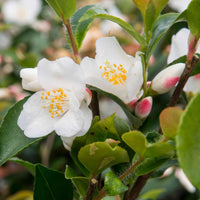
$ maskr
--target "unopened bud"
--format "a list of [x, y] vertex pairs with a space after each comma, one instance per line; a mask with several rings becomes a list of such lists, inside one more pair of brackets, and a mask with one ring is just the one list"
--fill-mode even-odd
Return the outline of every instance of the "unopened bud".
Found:
[[41, 90], [42, 90], [42, 88], [39, 82], [37, 72], [37, 68], [25, 68], [20, 71], [20, 76], [22, 79], [22, 85], [25, 90], [33, 91], [35, 92]]
[[156, 76], [153, 80], [151, 85], [151, 89], [155, 92], [159, 94], [162, 94], [167, 92], [176, 85], [179, 80], [182, 73], [184, 69], [185, 65], [186, 64], [180, 63], [171, 66], [163, 70], [159, 73]]
[[145, 119], [150, 113], [152, 108], [152, 97], [147, 97], [143, 99], [136, 105], [135, 111], [135, 115], [141, 119]]

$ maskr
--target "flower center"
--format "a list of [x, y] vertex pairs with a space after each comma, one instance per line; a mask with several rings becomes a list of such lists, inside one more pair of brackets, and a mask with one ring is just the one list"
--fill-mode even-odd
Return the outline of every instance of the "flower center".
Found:
[[67, 96], [63, 89], [59, 88], [60, 89], [48, 91], [42, 92], [42, 94], [40, 98], [43, 100], [44, 104], [45, 105], [41, 107], [44, 109], [48, 109], [48, 111], [51, 116], [51, 118], [58, 117], [59, 117], [65, 113], [68, 109], [69, 105], [68, 106], [68, 101]]
[[114, 85], [122, 84], [122, 85], [126, 82], [127, 78], [127, 73], [126, 68], [125, 70], [122, 64], [118, 65], [114, 64], [112, 64], [108, 61], [106, 61], [104, 66], [99, 66], [99, 69], [103, 70], [103, 73], [100, 75], [105, 78]]

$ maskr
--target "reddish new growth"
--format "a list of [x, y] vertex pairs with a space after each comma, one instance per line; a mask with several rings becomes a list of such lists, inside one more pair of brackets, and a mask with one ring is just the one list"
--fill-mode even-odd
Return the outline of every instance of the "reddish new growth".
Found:
[[169, 89], [175, 86], [179, 80], [180, 77], [170, 77], [172, 78], [168, 78], [165, 80], [164, 87], [168, 89]]

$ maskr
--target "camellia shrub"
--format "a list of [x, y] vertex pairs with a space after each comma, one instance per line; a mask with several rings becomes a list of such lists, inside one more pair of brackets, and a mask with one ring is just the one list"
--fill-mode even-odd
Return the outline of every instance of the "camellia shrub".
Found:
[[[20, 72], [23, 88], [33, 94], [16, 103], [6, 114], [0, 128], [0, 164], [2, 165], [9, 160], [15, 161], [28, 169], [35, 177], [33, 199], [38, 200], [62, 200], [83, 199], [88, 200], [113, 199], [123, 200], [146, 199], [155, 199], [163, 190], [150, 190], [144, 195], [140, 197], [140, 192], [150, 178], [160, 177], [168, 167], [179, 166], [190, 181], [194, 188], [200, 188], [200, 93], [200, 70], [198, 65], [200, 49], [199, 41], [200, 35], [200, 0], [192, 0], [182, 13], [174, 13], [160, 14], [169, 0], [133, 0], [133, 2], [141, 12], [144, 24], [142, 35], [137, 32], [133, 26], [120, 18], [111, 15], [99, 5], [88, 5], [76, 10], [76, 0], [47, 0], [48, 4], [60, 18], [67, 33], [67, 42], [73, 53], [73, 58], [63, 57], [51, 62], [45, 58], [40, 60], [35, 68], [23, 68]], [[17, 158], [13, 158], [16, 154], [52, 133], [58, 134], [65, 148], [69, 152], [73, 164], [68, 164], [64, 174], [46, 167], [40, 164], [33, 164]], [[92, 23], [95, 18], [105, 19], [116, 23], [134, 39], [140, 46], [134, 57], [127, 54], [120, 45], [116, 37], [101, 37], [96, 42], [96, 53], [94, 58], [86, 57], [80, 58], [79, 52], [84, 38]], [[153, 79], [148, 76], [151, 56], [164, 35], [174, 24], [185, 21], [189, 27], [180, 30], [171, 39], [171, 50], [165, 68], [158, 72]], [[118, 117], [113, 114], [104, 119], [100, 119], [99, 96], [105, 96], [119, 105], [128, 119], [128, 122]], [[6, 16], [8, 20], [14, 21], [18, 18], [14, 14]], [[27, 19], [18, 23], [22, 24], [31, 24], [33, 20]], [[34, 16], [38, 15], [38, 9], [35, 10]], [[3, 10], [9, 9], [9, 5]], [[25, 6], [24, 11], [28, 11]]]

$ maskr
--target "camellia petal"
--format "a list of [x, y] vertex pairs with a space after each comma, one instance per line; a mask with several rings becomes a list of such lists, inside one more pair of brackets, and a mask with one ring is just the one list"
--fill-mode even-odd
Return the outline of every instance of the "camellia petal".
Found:
[[81, 68], [83, 69], [86, 83], [93, 86], [119, 97], [123, 102], [128, 103], [137, 98], [142, 86], [143, 82], [142, 64], [139, 54], [135, 58], [126, 54], [120, 46], [115, 37], [104, 37], [97, 40], [96, 45], [96, 55], [95, 59], [89, 58], [84, 58], [81, 64]]
[[197, 74], [197, 75], [190, 77], [187, 82], [183, 90], [186, 92], [193, 92], [195, 94], [200, 92], [200, 74]]
[[37, 68], [25, 68], [20, 71], [20, 76], [22, 79], [22, 85], [25, 90], [33, 91], [37, 92], [36, 91], [42, 90], [42, 87], [39, 82], [37, 73]]
[[67, 90], [73, 90], [81, 100], [83, 99], [85, 91], [85, 84], [83, 81], [82, 72], [81, 74], [80, 66], [75, 63], [71, 58], [67, 57], [63, 57], [58, 59], [54, 61], [50, 61], [46, 59], [42, 59], [38, 64], [38, 75], [39, 81], [45, 90], [49, 90], [61, 88]]

